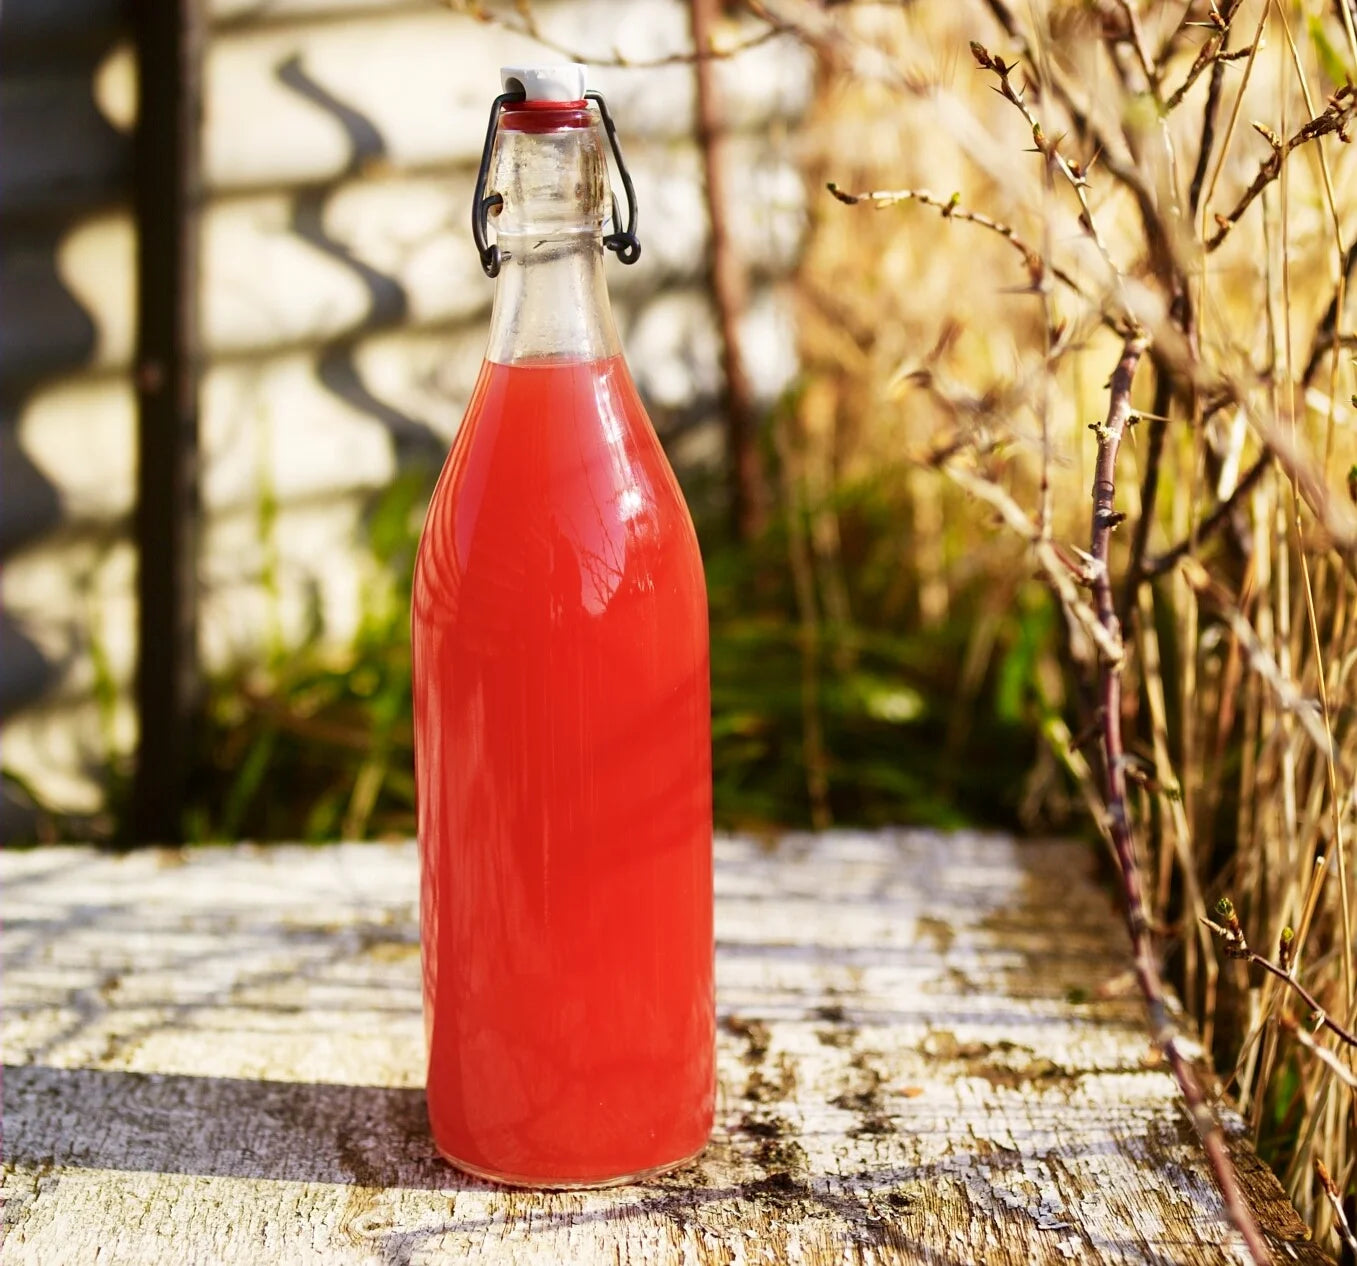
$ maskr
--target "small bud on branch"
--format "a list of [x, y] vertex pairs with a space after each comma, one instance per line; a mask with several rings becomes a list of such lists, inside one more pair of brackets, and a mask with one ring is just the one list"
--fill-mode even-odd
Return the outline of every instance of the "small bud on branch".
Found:
[[1289, 975], [1291, 970], [1292, 962], [1292, 949], [1294, 938], [1294, 931], [1289, 925], [1282, 929], [1279, 939], [1278, 954], [1278, 965]]
[[1280, 980], [1299, 996], [1311, 1011], [1312, 1023], [1318, 1028], [1325, 1028], [1346, 1045], [1357, 1048], [1357, 1036], [1330, 1017], [1318, 1001], [1293, 975], [1293, 932], [1289, 927], [1283, 930], [1278, 962], [1274, 962], [1250, 949], [1233, 904], [1228, 897], [1222, 896], [1213, 909], [1220, 922], [1202, 918], [1204, 924], [1222, 938], [1226, 956], [1258, 966]]

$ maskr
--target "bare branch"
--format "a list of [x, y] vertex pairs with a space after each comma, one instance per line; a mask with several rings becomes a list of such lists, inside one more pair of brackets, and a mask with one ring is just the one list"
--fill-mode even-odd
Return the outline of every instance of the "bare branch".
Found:
[[1218, 229], [1204, 244], [1208, 252], [1216, 250], [1226, 238], [1230, 231], [1265, 188], [1279, 177], [1284, 162], [1294, 150], [1307, 143], [1335, 133], [1346, 143], [1349, 139], [1347, 129], [1357, 111], [1357, 90], [1349, 83], [1338, 88], [1330, 99], [1324, 111], [1298, 129], [1291, 137], [1284, 141], [1263, 124], [1255, 122], [1253, 126], [1271, 147], [1272, 152], [1260, 165], [1258, 173], [1228, 214], [1215, 216]]
[[[1118, 859], [1126, 919], [1132, 946], [1134, 970], [1148, 1013], [1152, 1037], [1169, 1064], [1199, 1136], [1232, 1224], [1239, 1230], [1256, 1264], [1271, 1262], [1270, 1254], [1242, 1194], [1219, 1124], [1209, 1106], [1193, 1068], [1182, 1047], [1166, 1006], [1130, 823], [1122, 726], [1122, 663], [1104, 658], [1098, 666], [1105, 797], [1113, 846]], [[1143, 336], [1132, 336], [1125, 341], [1119, 361], [1110, 381], [1108, 416], [1098, 427], [1091, 534], [1093, 559], [1097, 562], [1091, 587], [1099, 620], [1112, 642], [1120, 644], [1121, 636], [1108, 565], [1112, 532], [1123, 517], [1115, 510], [1115, 462], [1131, 411], [1131, 392], [1136, 370], [1148, 344]]]
[[1008, 37], [1018, 43], [1037, 83], [1050, 91], [1069, 116], [1075, 131], [1097, 154], [1099, 166], [1131, 193], [1136, 202], [1155, 270], [1174, 293], [1186, 292], [1185, 272], [1172, 246], [1172, 238], [1159, 214], [1154, 186], [1132, 159], [1124, 155], [1111, 136], [1093, 118], [1092, 107], [1075, 86], [1052, 63], [1045, 78], [1040, 74], [1040, 63], [1019, 26], [1006, 0], [986, 0], [987, 6]]
[[[726, 211], [728, 151], [723, 98], [713, 64], [706, 59], [696, 64], [696, 109], [710, 237], [710, 283], [718, 320], [727, 417], [726, 438], [733, 524], [738, 539], [751, 542], [762, 531], [766, 518], [766, 500], [754, 394], [739, 335], [739, 321], [749, 305], [749, 271], [731, 239]], [[690, 0], [689, 11], [694, 47], [711, 46], [718, 0]]]
[[1207, 66], [1218, 67], [1228, 38], [1230, 25], [1243, 0], [1229, 0], [1223, 11], [1216, 11], [1213, 6], [1213, 24], [1217, 29], [1204, 43], [1181, 85], [1170, 96], [1165, 103], [1165, 112], [1170, 112], [1178, 106]]
[[1024, 241], [1011, 226], [978, 212], [971, 211], [960, 205], [960, 195], [955, 193], [945, 200], [927, 190], [908, 189], [851, 193], [842, 190], [831, 181], [826, 188], [837, 200], [848, 205], [870, 204], [878, 209], [885, 209], [910, 200], [938, 209], [943, 219], [964, 221], [989, 230], [1009, 242], [1023, 258], [1033, 290], [1041, 287], [1047, 272], [1081, 297], [1089, 297], [1079, 282], [1059, 266], [1047, 264], [1039, 253]]
[[1289, 927], [1284, 929], [1281, 940], [1281, 951], [1288, 958], [1284, 964], [1277, 963], [1253, 950], [1248, 944], [1232, 901], [1227, 897], [1221, 897], [1214, 908], [1220, 923], [1204, 917], [1200, 921], [1221, 938], [1226, 956], [1261, 967], [1285, 984], [1301, 998], [1312, 1014], [1312, 1021], [1317, 1028], [1326, 1028], [1347, 1046], [1357, 1049], [1357, 1036], [1334, 1020], [1293, 974], [1290, 951], [1292, 931]]
[[[1224, 77], [1224, 55], [1218, 55], [1214, 61], [1203, 113], [1198, 154], [1190, 186], [1189, 203], [1194, 223], [1198, 211], [1210, 155], [1215, 139], [1215, 129]], [[1222, 54], [1225, 47], [1225, 39], [1221, 43]]]
[[1011, 75], [1017, 64], [1006, 64], [1001, 57], [994, 56], [980, 43], [971, 41], [971, 50], [978, 66], [993, 73], [999, 82], [996, 91], [1017, 108], [1031, 130], [1034, 148], [1044, 159], [1050, 168], [1060, 173], [1075, 193], [1081, 209], [1079, 223], [1094, 243], [1113, 277], [1120, 281], [1121, 271], [1113, 261], [1107, 246], [1094, 221], [1087, 196], [1088, 182], [1080, 164], [1064, 156], [1054, 140], [1048, 139], [1040, 122], [1030, 109], [1024, 92], [1013, 85]]
[[1154, 579], [1168, 572], [1189, 554], [1193, 553], [1229, 519], [1246, 496], [1272, 466], [1273, 454], [1266, 450], [1240, 479], [1231, 493], [1205, 518], [1198, 523], [1190, 535], [1145, 565], [1141, 574], [1144, 579]]
[[611, 55], [577, 49], [554, 38], [543, 30], [529, 4], [518, 4], [512, 16], [491, 10], [477, 0], [442, 0], [449, 8], [484, 23], [497, 25], [505, 30], [528, 37], [545, 48], [573, 62], [585, 63], [594, 68], [643, 70], [732, 58], [763, 45], [785, 33], [781, 27], [772, 24], [751, 35], [723, 46], [714, 39], [702, 42], [690, 49], [650, 59], [629, 59], [615, 49]]
[[1302, 385], [1308, 386], [1314, 378], [1325, 353], [1336, 346], [1353, 344], [1343, 342], [1352, 339], [1352, 335], [1340, 336], [1337, 330], [1340, 302], [1357, 267], [1357, 240], [1348, 247], [1343, 260], [1339, 282], [1315, 331], [1301, 378]]

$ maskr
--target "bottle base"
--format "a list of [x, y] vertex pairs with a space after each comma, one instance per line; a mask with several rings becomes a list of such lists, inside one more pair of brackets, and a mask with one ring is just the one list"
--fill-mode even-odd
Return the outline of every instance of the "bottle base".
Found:
[[692, 1164], [705, 1151], [705, 1140], [703, 1145], [688, 1155], [650, 1168], [625, 1174], [594, 1179], [557, 1181], [499, 1172], [470, 1163], [455, 1156], [436, 1143], [436, 1148], [443, 1159], [464, 1173], [504, 1186], [542, 1190], [586, 1190], [603, 1189], [644, 1182]]

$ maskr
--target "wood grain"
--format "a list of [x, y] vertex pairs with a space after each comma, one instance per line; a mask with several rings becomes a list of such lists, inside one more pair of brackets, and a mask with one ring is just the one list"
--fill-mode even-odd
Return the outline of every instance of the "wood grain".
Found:
[[[5, 1262], [415, 1262], [462, 1258], [508, 1263], [651, 1262], [1215, 1263], [1243, 1261], [1166, 1073], [1150, 1064], [1138, 1006], [1126, 993], [1088, 1002], [1126, 970], [1125, 936], [1083, 846], [966, 834], [837, 832], [823, 837], [717, 841], [720, 1108], [713, 1142], [695, 1167], [652, 1183], [600, 1192], [515, 1193], [459, 1176], [435, 1157], [424, 1128], [413, 848], [409, 845], [205, 849], [114, 858], [72, 848], [10, 853], [3, 860]], [[1324, 1262], [1273, 1178], [1249, 1152], [1230, 1119], [1247, 1193], [1281, 1261]]]

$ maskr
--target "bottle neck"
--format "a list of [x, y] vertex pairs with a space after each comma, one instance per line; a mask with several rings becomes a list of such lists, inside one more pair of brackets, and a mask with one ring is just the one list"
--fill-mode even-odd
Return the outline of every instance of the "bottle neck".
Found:
[[579, 103], [554, 104], [554, 109], [506, 107], [501, 118], [487, 191], [503, 199], [491, 218], [502, 260], [493, 306], [487, 360], [511, 365], [530, 360], [582, 361], [610, 358], [620, 351], [604, 275], [602, 235], [607, 169], [601, 143], [590, 112]]
[[530, 360], [587, 361], [611, 358], [620, 351], [603, 268], [603, 250], [600, 231], [576, 236], [544, 239], [531, 236], [499, 234], [498, 241], [503, 259], [494, 297], [487, 360], [505, 365]]

